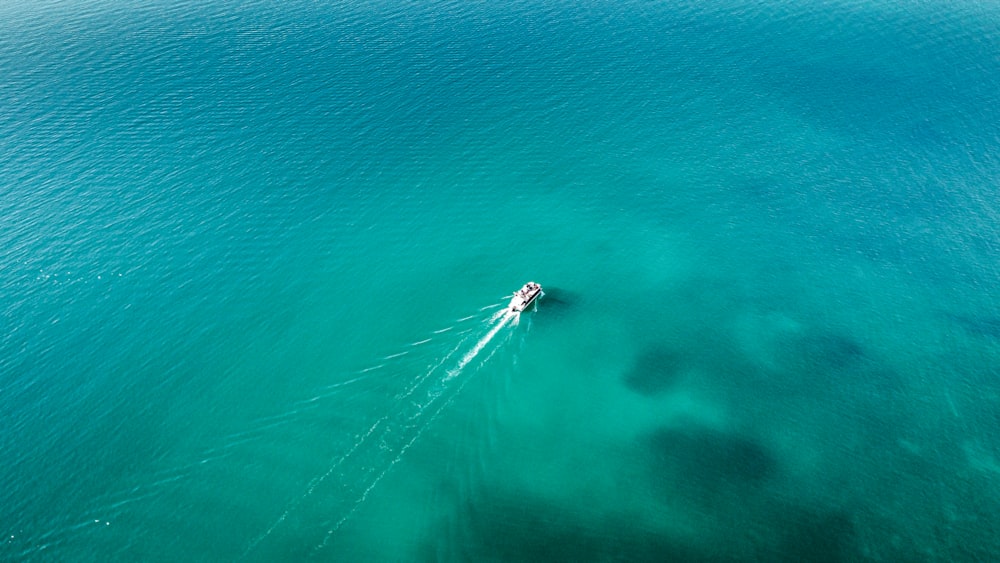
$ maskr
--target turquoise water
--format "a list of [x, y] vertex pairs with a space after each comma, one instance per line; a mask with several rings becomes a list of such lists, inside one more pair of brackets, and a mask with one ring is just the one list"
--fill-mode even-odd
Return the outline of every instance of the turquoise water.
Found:
[[[998, 233], [997, 179], [1000, 175], [1000, 10], [971, 3], [519, 2], [477, 2], [38, 2], [0, 4], [0, 311], [5, 327], [0, 345], [0, 559], [33, 561], [528, 560], [969, 561], [997, 558], [1000, 503]], [[537, 309], [513, 319], [500, 315], [504, 297], [530, 279], [547, 289]]]

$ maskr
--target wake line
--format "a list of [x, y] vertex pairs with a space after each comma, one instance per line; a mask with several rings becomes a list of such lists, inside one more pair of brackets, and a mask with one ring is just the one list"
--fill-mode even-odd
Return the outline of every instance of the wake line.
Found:
[[[361, 431], [344, 436], [347, 448], [339, 448], [340, 454], [332, 457], [328, 471], [311, 479], [303, 496], [293, 498], [280, 518], [247, 548], [244, 558], [316, 491], [327, 481], [344, 480], [335, 470], [343, 464], [354, 465], [362, 458], [372, 459], [371, 449], [376, 448], [379, 441], [392, 445], [392, 451], [382, 452], [383, 457], [396, 451], [401, 439], [393, 434], [402, 430], [406, 438], [413, 430], [412, 423], [430, 423], [425, 409], [431, 407], [422, 390], [451, 378], [451, 372], [463, 369], [472, 360], [459, 355], [468, 348], [472, 338], [498, 317], [484, 312], [502, 305], [495, 304], [478, 309], [479, 313], [460, 317], [416, 342], [402, 343], [395, 353], [379, 358], [377, 364], [344, 375], [350, 378], [320, 387], [305, 397], [286, 405], [287, 410], [250, 421], [242, 430], [218, 437], [198, 452], [192, 452], [187, 462], [169, 458], [160, 461], [164, 466], [157, 471], [137, 473], [129, 485], [95, 497], [82, 512], [55, 520], [46, 530], [17, 536], [24, 554], [36, 553], [70, 540], [73, 534], [91, 525], [99, 515], [102, 521], [112, 520], [125, 514], [128, 506], [162, 496], [195, 478], [208, 466], [230, 458], [245, 447], [267, 437], [276, 429], [301, 423], [305, 415], [317, 412], [326, 399], [343, 394], [347, 388], [361, 388], [353, 396], [360, 396], [366, 382], [392, 383], [399, 374], [410, 371], [402, 393], [391, 398], [387, 413], [368, 419]], [[401, 369], [400, 365], [413, 367], [424, 358], [433, 360], [434, 365], [425, 365], [414, 374], [410, 367]], [[427, 346], [432, 342], [448, 345], [449, 352], [442, 357], [436, 345]], [[458, 368], [443, 372], [459, 357]], [[414, 414], [408, 419], [401, 419], [397, 411]]]
[[[341, 509], [334, 508], [321, 543], [314, 548], [314, 552], [326, 546], [333, 536], [367, 499], [370, 493], [398, 462], [438, 416], [452, 401], [469, 379], [464, 377], [458, 385], [450, 383], [469, 368], [510, 321], [516, 321], [519, 314], [501, 310], [484, 320], [489, 330], [471, 345], [443, 375], [434, 376], [469, 345], [470, 338], [466, 335], [442, 358], [391, 398], [385, 413], [359, 435], [355, 435], [354, 443], [342, 454], [331, 459], [329, 467], [321, 474], [310, 480], [302, 494], [292, 499], [274, 522], [248, 544], [241, 557], [245, 558], [280, 527], [295, 512], [303, 508], [307, 499], [318, 493], [317, 503], [339, 498]], [[496, 351], [494, 346], [484, 358], [483, 363], [491, 358]]]
[[[458, 375], [482, 350], [510, 320], [516, 318], [517, 314], [503, 311], [504, 315], [500, 316], [500, 321], [481, 339], [476, 344], [462, 359], [456, 367], [449, 371], [446, 381]], [[494, 315], [494, 319], [500, 315]]]
[[[403, 457], [406, 452], [419, 438], [444, 409], [451, 404], [455, 397], [469, 380], [465, 378], [454, 392], [439, 406], [431, 411], [425, 424], [419, 426], [414, 433], [399, 450], [395, 456], [367, 486], [349, 509], [326, 533], [322, 542], [313, 549], [313, 555], [327, 546], [332, 537], [350, 518], [367, 499], [370, 493], [389, 472]], [[443, 383], [455, 378], [475, 359], [509, 321], [518, 319], [519, 314], [506, 311], [497, 312], [490, 320], [496, 324], [464, 355], [456, 366], [448, 371]], [[433, 406], [436, 399], [443, 395], [444, 390], [439, 390], [430, 397], [431, 401], [421, 406], [415, 418], [425, 411], [429, 406]], [[496, 351], [495, 347], [485, 358], [483, 364], [491, 358]], [[495, 322], [498, 317], [500, 321]]]
[[[385, 414], [371, 425], [351, 447], [346, 453], [332, 461], [330, 466], [326, 472], [312, 479], [307, 485], [304, 493], [287, 504], [285, 510], [271, 526], [252, 541], [241, 555], [240, 559], [244, 559], [265, 539], [269, 536], [321, 485], [342, 465], [354, 455], [358, 450], [389, 418], [389, 414]], [[458, 349], [462, 343], [450, 352], [437, 364], [431, 367], [429, 371], [403, 394], [394, 398], [397, 402], [411, 395], [420, 383], [427, 378], [450, 358]]]

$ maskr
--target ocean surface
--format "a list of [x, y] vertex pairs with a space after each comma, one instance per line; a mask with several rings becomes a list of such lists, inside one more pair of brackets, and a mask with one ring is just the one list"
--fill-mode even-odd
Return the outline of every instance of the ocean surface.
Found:
[[[965, 1], [416, 1], [38, 0], [0, 3], [0, 561], [987, 561], [1000, 554], [1000, 4]], [[531, 279], [546, 289], [536, 308], [516, 317], [503, 313], [509, 294]]]

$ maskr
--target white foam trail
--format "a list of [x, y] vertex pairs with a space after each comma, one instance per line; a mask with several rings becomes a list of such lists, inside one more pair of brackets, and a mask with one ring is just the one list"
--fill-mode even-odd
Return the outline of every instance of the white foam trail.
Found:
[[303, 501], [313, 493], [318, 486], [322, 483], [348, 458], [372, 435], [381, 424], [387, 420], [388, 414], [375, 422], [353, 446], [350, 450], [337, 461], [333, 463], [325, 473], [312, 479], [308, 484], [304, 493], [290, 502], [276, 521], [266, 530], [252, 541], [241, 555], [240, 559], [244, 559], [266, 538], [276, 530], [299, 505]]
[[244, 438], [260, 434], [268, 430], [293, 423], [300, 419], [302, 414], [317, 407], [314, 405], [305, 404], [312, 401], [300, 401], [294, 404], [295, 408], [289, 410], [280, 414], [258, 419], [253, 428], [231, 434], [223, 438], [225, 445], [207, 450], [206, 453], [211, 453], [220, 450], [230, 448], [233, 444], [242, 443]]
[[[294, 405], [308, 405], [337, 394], [339, 393], [339, 388], [368, 379], [368, 373], [378, 370], [387, 366], [387, 361], [373, 366], [356, 371], [359, 376], [345, 381], [334, 383], [323, 387], [323, 391], [331, 391], [333, 392], [321, 393], [310, 398], [297, 401]], [[410, 353], [408, 350], [394, 354], [385, 356], [381, 360], [389, 360], [401, 357]], [[430, 342], [433, 338], [428, 338], [423, 340], [408, 344], [411, 348]], [[449, 327], [436, 332], [451, 331], [453, 327]]]
[[[313, 494], [316, 489], [324, 482], [346, 461], [351, 458], [372, 435], [389, 420], [391, 412], [396, 411], [395, 407], [387, 410], [386, 414], [374, 422], [360, 437], [346, 453], [334, 460], [326, 472], [312, 479], [307, 485], [304, 493], [287, 504], [284, 511], [272, 525], [250, 543], [239, 559], [245, 559], [260, 543], [274, 532], [303, 501]], [[465, 340], [460, 343], [435, 365], [431, 366], [427, 373], [416, 379], [414, 383], [402, 393], [394, 397], [396, 404], [409, 398], [421, 384], [450, 359], [461, 347]]]
[[[263, 540], [274, 532], [304, 502], [347, 461], [358, 457], [361, 461], [369, 455], [372, 443], [379, 442], [381, 460], [354, 490], [364, 489], [357, 502], [340, 521], [346, 521], [438, 415], [454, 399], [455, 389], [440, 386], [462, 372], [484, 349], [510, 319], [505, 308], [490, 314], [487, 321], [485, 313], [503, 305], [493, 304], [479, 309], [479, 313], [458, 318], [453, 325], [433, 331], [433, 335], [449, 333], [449, 338], [458, 343], [446, 355], [412, 381], [395, 397], [394, 406], [362, 432], [354, 435], [351, 446], [347, 452], [333, 458], [328, 469], [308, 482], [303, 494], [292, 499], [276, 521], [250, 543], [242, 557], [247, 557]], [[406, 356], [414, 348], [437, 339], [433, 336], [408, 344], [403, 351], [383, 357], [381, 363], [354, 372], [355, 377], [327, 385], [313, 396], [294, 402], [288, 411], [255, 420], [250, 428], [224, 436], [220, 445], [204, 450], [197, 461], [164, 469], [146, 476], [147, 481], [103, 497], [103, 502], [92, 510], [96, 513], [118, 513], [126, 506], [153, 498], [195, 476], [199, 468], [220, 459], [230, 457], [236, 448], [259, 439], [268, 431], [300, 421], [304, 414], [319, 406], [321, 400], [338, 394], [342, 387], [371, 379], [376, 371], [396, 364], [392, 360]], [[443, 377], [431, 378], [469, 345], [470, 335], [479, 332], [484, 321], [492, 325], [488, 333], [473, 345]], [[43, 540], [65, 535], [90, 524], [89, 519], [82, 522], [54, 528], [35, 538]], [[30, 547], [25, 553], [41, 551], [52, 544]], [[390, 455], [389, 465], [383, 465]], [[497, 350], [492, 350], [485, 361]]]
[[[329, 390], [338, 388], [358, 382], [367, 378], [363, 376], [359, 376], [354, 378], [336, 383], [328, 385], [324, 387], [325, 390]], [[365, 372], [370, 371], [377, 368], [368, 368], [361, 373]]]
[[[452, 360], [457, 354], [468, 346], [469, 338], [463, 336], [447, 354], [393, 397], [393, 402], [367, 430], [355, 437], [354, 443], [347, 452], [333, 459], [325, 472], [309, 480], [302, 494], [292, 499], [273, 523], [249, 543], [240, 558], [245, 558], [280, 527], [322, 484], [335, 474], [342, 476], [359, 473], [349, 467], [344, 468], [345, 463], [358, 464], [364, 476], [355, 483], [344, 482], [339, 485], [351, 503], [327, 532], [321, 544], [314, 549], [319, 550], [329, 542], [332, 536], [359, 508], [382, 479], [403, 457], [406, 452], [419, 438], [467, 382], [468, 377], [456, 387], [447, 383], [462, 373], [483, 351], [509, 322], [517, 319], [518, 315], [503, 308], [485, 319], [479, 314], [465, 317], [457, 322], [479, 317], [490, 326], [489, 331], [475, 342], [442, 377], [431, 377]], [[473, 331], [474, 326], [457, 332], [456, 336]], [[497, 350], [493, 349], [482, 361], [488, 361]], [[448, 327], [435, 332], [435, 334], [451, 331], [454, 327]], [[383, 358], [388, 359], [406, 355], [404, 352]], [[409, 345], [415, 346], [432, 340], [427, 339]]]
[[411, 396], [419, 386], [442, 366], [455, 354], [460, 350], [466, 339], [464, 339], [450, 351], [438, 363], [434, 365], [421, 377], [415, 379], [412, 385], [396, 396], [395, 399], [400, 400], [405, 399]]
[[509, 313], [505, 310], [500, 313], [505, 313], [492, 329], [482, 338], [476, 344], [470, 351], [466, 353], [458, 364], [448, 372], [447, 380], [457, 376], [482, 350], [510, 320], [516, 317], [517, 313]]
[[[350, 508], [327, 532], [322, 542], [313, 548], [313, 555], [327, 546], [331, 538], [365, 501], [370, 493], [389, 472], [404, 456], [407, 450], [411, 447], [438, 416], [454, 399], [469, 380], [465, 378], [450, 397], [431, 411], [424, 423], [419, 425], [416, 431], [402, 446], [391, 460], [366, 487]], [[441, 383], [444, 383], [458, 376], [483, 350], [509, 321], [518, 319], [518, 313], [501, 310], [491, 317], [490, 322], [496, 323], [460, 360], [456, 366], [449, 370]], [[434, 403], [443, 393], [444, 389], [429, 392], [429, 401], [424, 404], [413, 403], [419, 409], [411, 419], [419, 422], [427, 407], [432, 407]], [[495, 347], [483, 360], [482, 364], [488, 361], [496, 352]], [[389, 449], [388, 445], [382, 444], [383, 449]]]

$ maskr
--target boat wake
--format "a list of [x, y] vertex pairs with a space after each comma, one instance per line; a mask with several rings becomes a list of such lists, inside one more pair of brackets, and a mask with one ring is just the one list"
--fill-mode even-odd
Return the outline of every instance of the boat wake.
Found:
[[[520, 313], [502, 309], [482, 320], [480, 327], [460, 332], [458, 342], [391, 398], [388, 407], [381, 401], [381, 415], [355, 436], [352, 444], [331, 459], [326, 469], [308, 482], [301, 494], [289, 501], [280, 515], [260, 534], [246, 546], [242, 559], [263, 550], [266, 542], [274, 536], [281, 536], [282, 525], [294, 515], [297, 522], [316, 521], [322, 524], [318, 534], [322, 538], [313, 546], [311, 554], [315, 555], [330, 545], [338, 531], [368, 499], [371, 493], [461, 391], [471, 378], [501, 347], [497, 338], [505, 328], [517, 323]], [[397, 358], [403, 359], [405, 354], [395, 354], [382, 359]], [[446, 333], [457, 336], [450, 330], [438, 330], [435, 335]], [[425, 345], [430, 338], [410, 345]]]
[[370, 366], [340, 375], [337, 380], [289, 404], [281, 411], [255, 420], [237, 432], [219, 438], [210, 446], [142, 476], [97, 499], [83, 513], [67, 514], [63, 521], [46, 530], [17, 536], [17, 544], [6, 545], [6, 553], [22, 558], [88, 537], [98, 528], [113, 528], [110, 522], [129, 517], [130, 512], [146, 512], [146, 505], [183, 492], [210, 475], [224, 474], [233, 459], [257, 459], [285, 436], [315, 436], [319, 427], [338, 415], [338, 408], [349, 404], [349, 413], [337, 426], [347, 431], [334, 433], [321, 445], [330, 457], [315, 464], [313, 476], [284, 505], [283, 509], [245, 546], [240, 558], [269, 558], [271, 550], [280, 550], [290, 542], [301, 545], [303, 532], [311, 539], [300, 555], [317, 554], [333, 542], [337, 531], [357, 512], [377, 486], [457, 396], [475, 373], [493, 357], [512, 333], [503, 330], [517, 324], [521, 314], [495, 303], [416, 340], [402, 345], [393, 353], [380, 356]]

